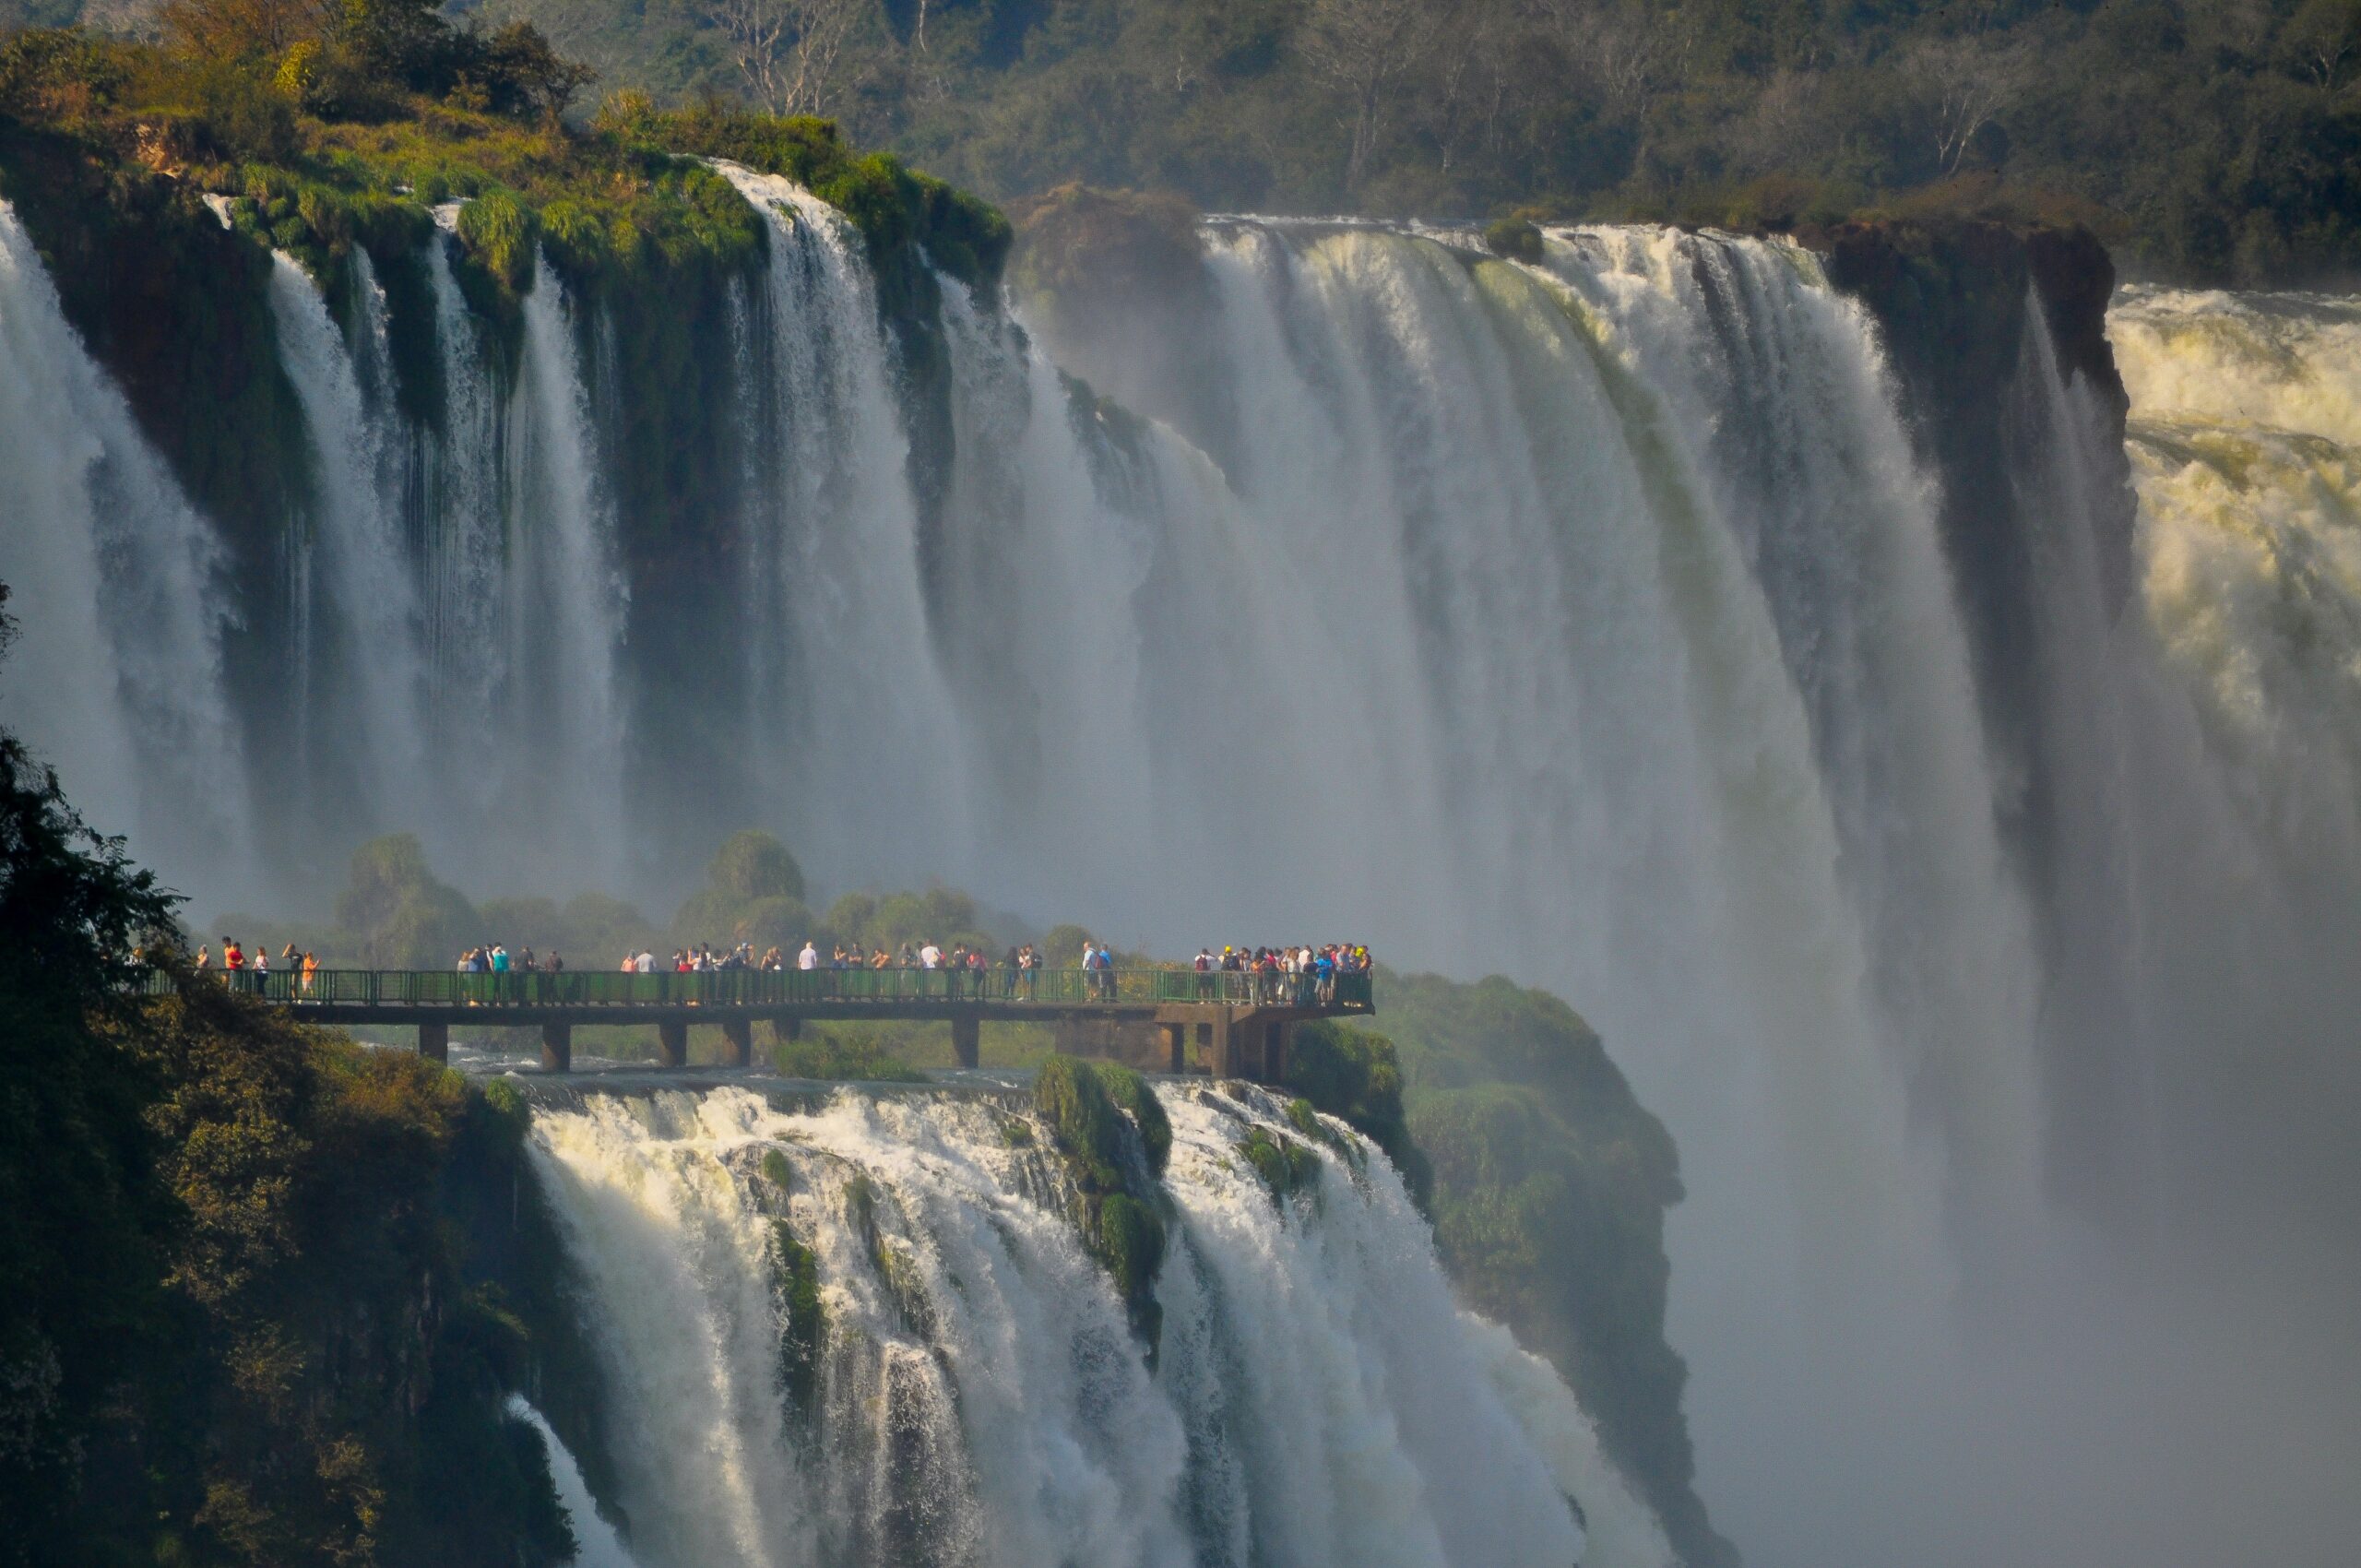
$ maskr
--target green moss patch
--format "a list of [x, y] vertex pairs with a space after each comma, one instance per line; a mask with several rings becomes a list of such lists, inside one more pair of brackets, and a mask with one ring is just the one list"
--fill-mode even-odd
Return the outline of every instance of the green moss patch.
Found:
[[[1161, 1107], [1140, 1075], [1120, 1065], [1053, 1055], [1042, 1065], [1035, 1084], [1035, 1107], [1050, 1130], [1053, 1145], [1065, 1160], [1075, 1188], [1075, 1221], [1089, 1252], [1106, 1268], [1123, 1298], [1132, 1325], [1152, 1354], [1160, 1334], [1161, 1312], [1153, 1291], [1167, 1243], [1164, 1212], [1169, 1204], [1156, 1181], [1169, 1158], [1171, 1133]], [[1144, 1167], [1154, 1174], [1144, 1180], [1128, 1178], [1126, 1173]], [[1140, 1141], [1136, 1162], [1126, 1145], [1133, 1137]]]

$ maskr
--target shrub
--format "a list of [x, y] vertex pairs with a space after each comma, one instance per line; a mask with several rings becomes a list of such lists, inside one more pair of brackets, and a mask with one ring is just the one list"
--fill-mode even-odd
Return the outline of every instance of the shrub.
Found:
[[472, 258], [510, 291], [521, 292], [531, 281], [539, 224], [535, 213], [515, 196], [503, 190], [481, 195], [459, 208], [457, 226], [458, 238]]
[[1541, 231], [1532, 222], [1520, 217], [1509, 217], [1494, 220], [1485, 228], [1483, 237], [1487, 247], [1501, 257], [1537, 265], [1544, 256], [1544, 242]]

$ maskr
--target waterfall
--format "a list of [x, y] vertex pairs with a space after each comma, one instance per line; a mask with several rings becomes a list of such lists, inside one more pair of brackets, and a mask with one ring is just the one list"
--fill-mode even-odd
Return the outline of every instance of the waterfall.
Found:
[[[339, 790], [367, 804], [364, 821], [400, 822], [428, 797], [421, 705], [424, 693], [415, 574], [400, 529], [399, 495], [386, 485], [393, 437], [389, 407], [371, 408], [351, 353], [317, 286], [291, 256], [275, 252], [269, 295], [284, 362], [304, 412], [317, 481], [317, 503], [304, 536], [308, 550], [325, 566], [326, 583], [304, 585], [322, 596], [318, 606], [298, 601], [306, 642], [324, 634], [338, 639], [333, 648], [304, 647], [286, 713], [303, 727], [308, 762], [315, 767], [337, 759], [357, 741], [361, 753], [313, 788]], [[356, 291], [368, 299], [362, 329], [374, 339], [386, 329], [365, 251], [355, 250]]]
[[623, 727], [616, 669], [626, 593], [571, 318], [561, 284], [537, 252], [531, 287], [524, 297], [521, 365], [507, 418], [505, 488], [507, 551], [504, 570], [509, 689], [502, 716], [509, 769], [503, 781], [502, 817], [533, 819], [536, 832], [574, 845], [583, 885], [615, 886], [623, 873]]
[[[2153, 1409], [2118, 1350], [2058, 1324], [2097, 1323], [2210, 1377], [2350, 1270], [2333, 1194], [2347, 1192], [2361, 841], [2361, 432], [2351, 301], [2130, 290], [2115, 311], [2140, 503], [2129, 609], [2094, 529], [2120, 496], [2107, 411], [2026, 300], [1985, 540], [2023, 568], [2023, 735], [1996, 736], [1939, 524], [1946, 507], [1873, 323], [1792, 244], [1648, 228], [1553, 228], [1535, 263], [1498, 259], [1451, 230], [1228, 218], [1204, 223], [1197, 287], [1075, 321], [909, 267], [872, 276], [861, 232], [792, 182], [718, 164], [762, 220], [765, 246], [688, 341], [730, 400], [670, 414], [727, 430], [707, 517], [652, 516], [632, 355], [653, 308], [535, 264], [530, 288], [489, 315], [447, 232], [409, 257], [351, 255], [351, 308], [333, 310], [283, 257], [269, 283], [280, 357], [309, 425], [314, 508], [284, 543], [294, 661], [283, 690], [225, 692], [220, 628], [277, 582], [226, 580], [216, 544], [67, 327], [22, 229], [0, 208], [0, 561], [26, 631], [0, 691], [95, 819], [211, 901], [247, 886], [244, 725], [303, 709], [297, 795], [324, 851], [407, 827], [474, 894], [607, 889], [663, 909], [712, 843], [749, 823], [780, 832], [827, 891], [945, 881], [1002, 905], [1170, 953], [1240, 933], [1357, 938], [1405, 966], [1515, 976], [1575, 1001], [1679, 1142], [1689, 1200], [1670, 1219], [1672, 1337], [1689, 1358], [1703, 1491], [1749, 1550], [1786, 1561], [2036, 1555], [2071, 1528], [2044, 1496], [2060, 1368], [2107, 1364], [2111, 1411]], [[537, 1124], [631, 1407], [660, 1434], [620, 1461], [643, 1562], [889, 1558], [915, 1540], [941, 1560], [1318, 1561], [1389, 1552], [1487, 1562], [1565, 1544], [1538, 1497], [1562, 1487], [1593, 1514], [1592, 1550], [1652, 1554], [1651, 1521], [1611, 1533], [1578, 1410], [1422, 1284], [1373, 1318], [1353, 1261], [1400, 1242], [1384, 1179], [1332, 1179], [1319, 1227], [1290, 1231], [1202, 1153], [1258, 1111], [1174, 1090], [1176, 1242], [1160, 1282], [1164, 1352], [1152, 1371], [1125, 1352], [1121, 1309], [1060, 1217], [1052, 1167], [997, 1143], [1005, 1112], [970, 1102], [852, 1102], [788, 1113], [743, 1098], [593, 1101]], [[782, 1223], [828, 1284], [825, 1408], [771, 1398]], [[1410, 1358], [1452, 1401], [1451, 1455], [1369, 1369]], [[2122, 1543], [2130, 1510], [2094, 1489], [2086, 1512]], [[1946, 1471], [1962, 1466], [2003, 1466], [1989, 1501]], [[852, 1459], [809, 1464], [810, 1422]], [[1044, 1351], [1112, 1347], [1085, 1368]]]
[[2141, 496], [2146, 606], [2154, 635], [2189, 690], [2240, 807], [2287, 868], [2331, 902], [2361, 869], [2361, 313], [2351, 300], [2314, 296], [2247, 296], [2141, 289], [2125, 291], [2110, 314], [2118, 357], [2134, 400], [2130, 449]]
[[[1264, 1092], [1166, 1089], [1176, 1140], [1162, 1191], [1171, 1239], [1157, 1289], [1165, 1315], [1152, 1360], [1068, 1216], [1073, 1193], [1048, 1129], [1018, 1100], [854, 1095], [783, 1110], [745, 1090], [584, 1097], [577, 1107], [537, 1111], [529, 1148], [590, 1294], [590, 1324], [615, 1394], [609, 1435], [634, 1555], [647, 1566], [788, 1562], [1459, 1564], [1667, 1564], [1660, 1530], [1606, 1461], [1562, 1383], [1453, 1302], [1424, 1227], [1383, 1157], [1331, 1123], [1326, 1146], [1303, 1142]], [[1240, 1151], [1250, 1128], [1318, 1152], [1310, 1186], [1275, 1199]], [[787, 1284], [799, 1265], [813, 1271], [808, 1295]], [[1587, 1550], [1568, 1496], [1592, 1522]]]
[[0, 579], [10, 583], [21, 639], [0, 679], [7, 723], [58, 770], [71, 799], [100, 832], [129, 834], [170, 885], [242, 891], [255, 885], [249, 850], [255, 828], [235, 724], [223, 686], [220, 635], [225, 615], [219, 545], [138, 431], [123, 398], [91, 361], [64, 317], [55, 291], [13, 208], [0, 201]]
[[556, 1494], [575, 1535], [577, 1548], [571, 1568], [641, 1568], [619, 1537], [613, 1526], [601, 1516], [578, 1465], [540, 1412], [521, 1396], [512, 1396], [506, 1406], [511, 1418], [528, 1423], [540, 1436], [546, 1447]]
[[769, 257], [734, 357], [743, 367], [753, 460], [744, 513], [746, 742], [789, 810], [797, 842], [815, 872], [836, 877], [942, 875], [944, 862], [927, 858], [967, 836], [952, 705], [934, 657], [919, 570], [919, 509], [908, 469], [909, 439], [895, 398], [895, 380], [859, 235], [842, 216], [790, 182], [723, 162], [719, 167], [766, 220]]

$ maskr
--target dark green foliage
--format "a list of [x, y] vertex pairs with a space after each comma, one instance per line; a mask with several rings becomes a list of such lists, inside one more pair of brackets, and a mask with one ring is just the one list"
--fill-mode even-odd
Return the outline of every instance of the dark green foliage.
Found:
[[1543, 238], [1538, 228], [1528, 220], [1512, 217], [1497, 220], [1486, 226], [1483, 236], [1487, 248], [1505, 258], [1538, 264], [1543, 258]]
[[791, 1166], [782, 1152], [775, 1148], [765, 1152], [760, 1166], [762, 1176], [783, 1194], [790, 1190], [793, 1184]]
[[[106, 968], [170, 926], [172, 900], [123, 858], [121, 842], [101, 838], [83, 825], [14, 736], [0, 731], [0, 1561], [57, 1561], [89, 1451], [119, 1382], [161, 1322], [172, 1198], [157, 1170], [160, 1153], [142, 1115], [162, 1085], [161, 1063], [120, 1048], [111, 1034], [127, 1021]], [[0, 651], [12, 636], [0, 584]]]
[[[1425, 1208], [1431, 1194], [1431, 1171], [1424, 1151], [1414, 1142], [1404, 1111], [1401, 1070], [1394, 1043], [1382, 1037], [1323, 1019], [1296, 1026], [1287, 1056], [1287, 1087], [1304, 1097], [1296, 1103], [1345, 1120], [1382, 1150], [1399, 1170], [1414, 1200]], [[1312, 1137], [1316, 1121], [1309, 1127], [1297, 1123]]]
[[[723, 158], [796, 181], [848, 216], [861, 231], [882, 285], [889, 287], [899, 258], [914, 248], [922, 250], [934, 267], [989, 295], [997, 286], [1014, 235], [1007, 220], [992, 207], [929, 175], [910, 170], [889, 153], [857, 154], [844, 142], [835, 123], [809, 117], [783, 118], [737, 111], [709, 100], [691, 109], [663, 114], [635, 107], [617, 122], [635, 138], [668, 150]], [[889, 316], [902, 315], [898, 301], [883, 302]]]
[[854, 1026], [807, 1027], [800, 1039], [781, 1042], [774, 1051], [774, 1064], [782, 1075], [813, 1079], [882, 1082], [927, 1082], [927, 1074], [904, 1063], [875, 1030]]
[[[1430, 1213], [1442, 1258], [1465, 1299], [1555, 1363], [1597, 1421], [1602, 1442], [1659, 1512], [1685, 1562], [1709, 1565], [1731, 1560], [1692, 1490], [1693, 1458], [1680, 1407], [1687, 1369], [1663, 1337], [1668, 1265], [1663, 1248], [1663, 1213], [1682, 1195], [1671, 1137], [1636, 1099], [1593, 1030], [1562, 1000], [1495, 976], [1473, 984], [1386, 972], [1378, 977], [1385, 1027], [1395, 1046], [1370, 1050], [1368, 1061], [1401, 1063], [1408, 1131], [1431, 1164]], [[1296, 1049], [1303, 1093], [1319, 1104], [1335, 1064], [1323, 1056], [1335, 1041]]]
[[1118, 1063], [1105, 1062], [1093, 1063], [1113, 1103], [1133, 1118], [1150, 1173], [1160, 1180], [1169, 1162], [1172, 1134], [1169, 1119], [1151, 1088], [1137, 1072]]
[[1039, 1069], [1034, 1084], [1035, 1109], [1050, 1128], [1055, 1146], [1067, 1159], [1079, 1186], [1087, 1192], [1105, 1193], [1122, 1191], [1123, 1144], [1128, 1133], [1125, 1122], [1095, 1062], [1060, 1055], [1050, 1058]]
[[797, 1240], [784, 1220], [777, 1220], [772, 1229], [774, 1289], [780, 1309], [780, 1375], [782, 1390], [798, 1417], [808, 1420], [817, 1412], [814, 1402], [826, 1333], [825, 1309], [819, 1289], [817, 1258], [813, 1250]]
[[[1162, 1212], [1166, 1200], [1153, 1175], [1138, 1181], [1127, 1174], [1135, 1169], [1128, 1141], [1142, 1137], [1137, 1163], [1148, 1164], [1145, 1116], [1137, 1126], [1125, 1114], [1125, 1104], [1143, 1100], [1155, 1107], [1152, 1092], [1135, 1074], [1118, 1065], [1052, 1054], [1040, 1067], [1034, 1086], [1035, 1109], [1050, 1130], [1053, 1146], [1066, 1162], [1076, 1191], [1076, 1222], [1091, 1253], [1108, 1270], [1124, 1297], [1133, 1329], [1154, 1353], [1162, 1315], [1154, 1295], [1155, 1276], [1162, 1259], [1166, 1240]], [[1159, 1106], [1153, 1112], [1168, 1153], [1170, 1134]]]
[[[1565, 0], [1543, 6], [1445, 0], [1416, 7], [1372, 77], [1340, 68], [1333, 42], [1384, 17], [1332, 0], [947, 0], [928, 9], [897, 4], [858, 26], [818, 95], [862, 141], [891, 148], [988, 196], [1009, 202], [1077, 180], [1104, 188], [1174, 190], [1206, 209], [1468, 216], [1536, 205], [1560, 217], [1652, 216], [1720, 224], [1825, 222], [1963, 175], [1995, 174], [2023, 197], [2050, 194], [2112, 215], [2139, 264], [2198, 281], [2349, 279], [2361, 266], [2361, 110], [2350, 0], [1987, 0], [1969, 7], [1915, 0]], [[591, 41], [606, 70], [681, 100], [747, 89], [708, 11], [602, 0], [504, 0], [498, 8]]]
[[382, 968], [441, 968], [448, 966], [462, 949], [478, 939], [481, 919], [461, 894], [436, 879], [427, 866], [422, 848], [413, 834], [396, 834], [372, 840], [354, 851], [347, 887], [337, 902], [336, 921], [349, 935], [356, 961], [363, 967]]
[[780, 841], [766, 833], [746, 829], [728, 839], [708, 865], [706, 885], [684, 902], [674, 921], [674, 940], [684, 944], [705, 942], [719, 944], [751, 942], [759, 953], [774, 945], [792, 954], [817, 928], [802, 899], [805, 883], [800, 866]]
[[1240, 1154], [1254, 1170], [1276, 1204], [1299, 1192], [1316, 1188], [1321, 1162], [1311, 1146], [1258, 1125], [1252, 1127], [1238, 1146]]

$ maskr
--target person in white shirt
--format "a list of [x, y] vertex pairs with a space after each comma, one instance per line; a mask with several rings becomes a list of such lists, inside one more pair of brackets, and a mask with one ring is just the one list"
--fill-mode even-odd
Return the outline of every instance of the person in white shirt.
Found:
[[654, 972], [655, 961], [652, 951], [643, 949], [637, 956], [635, 962], [636, 972], [646, 974]]
[[936, 969], [940, 967], [943, 956], [940, 948], [930, 940], [920, 950], [919, 957], [922, 968], [929, 970]]
[[797, 963], [799, 970], [809, 971], [818, 968], [819, 960], [815, 946], [808, 937], [798, 956]]

